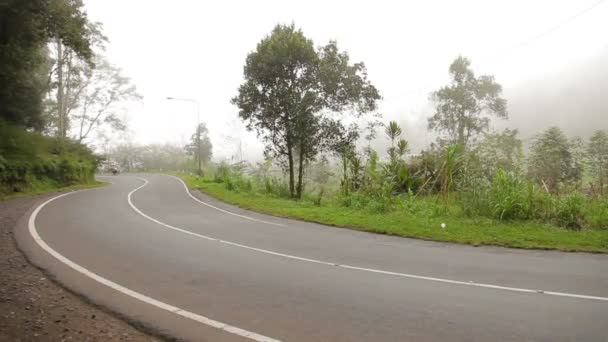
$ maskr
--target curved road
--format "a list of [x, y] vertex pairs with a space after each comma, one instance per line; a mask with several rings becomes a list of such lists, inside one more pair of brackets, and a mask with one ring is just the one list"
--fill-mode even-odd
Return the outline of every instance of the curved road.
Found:
[[127, 317], [179, 338], [197, 341], [485, 341], [489, 340], [582, 341], [608, 341], [608, 256], [602, 255], [463, 246], [377, 235], [262, 215], [237, 208], [204, 195], [188, 193], [179, 179], [164, 175], [125, 176], [110, 177], [111, 186], [72, 193], [52, 200], [34, 212], [30, 220], [17, 230], [18, 242], [32, 260], [52, 273], [66, 285]]

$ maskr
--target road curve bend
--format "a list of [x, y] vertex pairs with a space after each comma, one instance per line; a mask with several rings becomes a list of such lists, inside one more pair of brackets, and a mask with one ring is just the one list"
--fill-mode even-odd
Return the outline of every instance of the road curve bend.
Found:
[[491, 340], [604, 341], [608, 335], [608, 259], [607, 255], [463, 246], [371, 234], [268, 216], [240, 209], [201, 194], [191, 194], [179, 179], [165, 175], [111, 176], [111, 186], [60, 195], [35, 208], [27, 221], [17, 232], [17, 240], [32, 261], [50, 272], [70, 288], [131, 319], [170, 335], [193, 341], [386, 341]]

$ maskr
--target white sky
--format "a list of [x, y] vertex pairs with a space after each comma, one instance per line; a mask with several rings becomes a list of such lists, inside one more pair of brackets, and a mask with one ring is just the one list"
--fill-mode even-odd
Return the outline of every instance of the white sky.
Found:
[[144, 98], [143, 104], [132, 106], [128, 116], [131, 140], [137, 143], [168, 142], [185, 143], [197, 123], [193, 104], [165, 100], [167, 96], [199, 99], [201, 106], [201, 120], [208, 123], [215, 155], [221, 158], [234, 154], [236, 147], [235, 138], [241, 137], [245, 157], [251, 159], [261, 158], [262, 147], [253, 133], [247, 133], [238, 125], [237, 109], [229, 103], [242, 80], [242, 71], [246, 56], [277, 23], [294, 23], [319, 46], [331, 39], [337, 40], [340, 48], [349, 52], [353, 62], [365, 61], [370, 78], [385, 99], [379, 105], [385, 121], [391, 119], [409, 123], [404, 134], [418, 138], [418, 144], [427, 144], [426, 119], [431, 113], [428, 103], [428, 93], [446, 83], [448, 65], [459, 54], [469, 57], [477, 74], [493, 73], [506, 92], [526, 82], [533, 82], [569, 66], [583, 63], [608, 45], [608, 0], [543, 37], [534, 38], [593, 5], [599, 0], [423, 1], [217, 1], [87, 0], [86, 7], [90, 20], [103, 22], [105, 34], [110, 38], [106, 56], [130, 76]]

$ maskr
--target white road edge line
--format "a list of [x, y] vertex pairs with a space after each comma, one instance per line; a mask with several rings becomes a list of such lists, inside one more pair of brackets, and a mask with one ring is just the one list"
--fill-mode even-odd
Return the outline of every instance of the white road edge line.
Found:
[[199, 203], [219, 211], [227, 214], [257, 222], [273, 225], [286, 227], [282, 224], [258, 219], [248, 216], [234, 213], [207, 203], [199, 199], [192, 195], [184, 181], [178, 177], [171, 175], [166, 175], [170, 177], [177, 179], [183, 186], [187, 193], [190, 198]]
[[37, 207], [30, 216], [28, 223], [29, 233], [41, 248], [66, 265], [78, 272], [92, 279], [117, 291], [143, 302], [159, 308], [217, 329], [259, 342], [281, 342], [272, 338], [249, 331], [214, 320], [182, 309], [160, 301], [135, 291], [111, 281], [77, 264], [53, 249], [41, 238], [37, 231], [35, 224], [35, 220], [41, 209], [51, 202], [59, 198], [75, 193], [80, 191], [75, 191], [62, 194], [49, 199]]
[[[455, 280], [396, 272], [360, 267], [334, 263], [325, 261], [295, 256], [240, 244], [207, 236], [176, 227], [170, 225], [153, 218], [144, 213], [134, 205], [131, 199], [131, 195], [148, 184], [148, 180], [141, 177], [136, 177], [145, 182], [141, 186], [131, 191], [128, 195], [128, 202], [132, 209], [139, 214], [147, 219], [167, 228], [193, 236], [234, 246], [263, 253], [296, 260], [355, 270], [394, 276], [423, 280], [445, 283], [469, 286], [516, 292], [527, 293], [550, 295], [554, 296], [603, 301], [608, 301], [608, 297], [595, 296], [570, 293], [511, 287], [498, 285]], [[182, 181], [188, 194], [188, 189]]]

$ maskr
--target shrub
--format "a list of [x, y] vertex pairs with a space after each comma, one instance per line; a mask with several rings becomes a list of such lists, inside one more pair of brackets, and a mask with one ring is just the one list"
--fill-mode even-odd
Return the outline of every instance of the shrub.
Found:
[[485, 178], [475, 177], [476, 178], [469, 179], [467, 183], [466, 190], [459, 193], [458, 202], [461, 207], [463, 214], [470, 217], [475, 216], [492, 216], [492, 209], [490, 203], [490, 189], [491, 185]]
[[429, 218], [434, 217], [441, 211], [439, 207], [436, 202], [421, 198], [417, 198], [410, 193], [409, 193], [401, 197], [400, 206], [404, 211], [414, 216], [421, 216]]
[[377, 199], [373, 199], [367, 203], [367, 208], [370, 212], [375, 213], [385, 213], [391, 210], [391, 203], [380, 198]]
[[264, 193], [269, 194], [282, 198], [289, 198], [290, 194], [288, 185], [284, 182], [274, 177], [264, 177]]
[[5, 194], [37, 189], [67, 186], [82, 183], [90, 183], [94, 181], [94, 174], [97, 168], [98, 159], [86, 146], [67, 139], [60, 141], [55, 138], [44, 136], [35, 132], [29, 132], [0, 120], [0, 177], [0, 193]]
[[313, 204], [316, 206], [321, 206], [321, 204], [324, 192], [324, 188], [322, 187], [319, 191], [317, 195], [313, 199]]
[[222, 183], [229, 179], [231, 175], [231, 170], [229, 166], [225, 163], [220, 163], [215, 171], [214, 176], [214, 182], [218, 183]]
[[599, 229], [608, 229], [608, 195], [603, 198], [595, 201], [589, 205], [588, 214], [588, 220], [592, 228]]
[[582, 195], [577, 192], [575, 192], [560, 198], [556, 207], [555, 218], [558, 225], [573, 229], [579, 229], [582, 227], [583, 219], [583, 210], [584, 199]]

